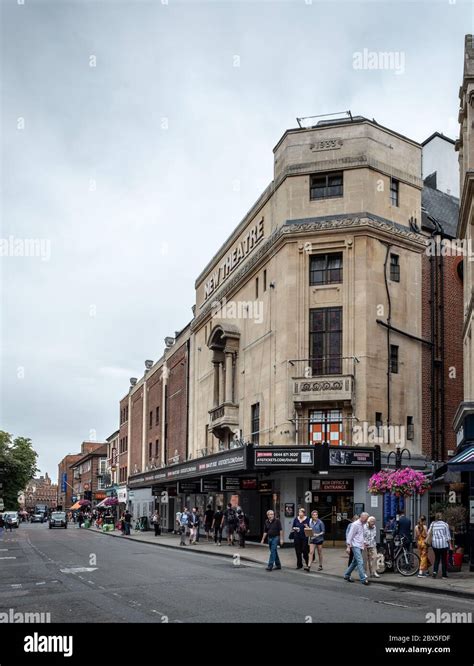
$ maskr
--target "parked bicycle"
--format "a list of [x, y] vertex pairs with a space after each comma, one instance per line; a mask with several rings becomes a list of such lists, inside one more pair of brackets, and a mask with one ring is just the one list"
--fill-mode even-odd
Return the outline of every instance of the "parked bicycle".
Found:
[[397, 572], [404, 576], [414, 576], [419, 570], [420, 559], [418, 555], [409, 550], [409, 545], [406, 538], [386, 531], [384, 543], [377, 549], [378, 556], [377, 559], [377, 573], [383, 573], [389, 571]]

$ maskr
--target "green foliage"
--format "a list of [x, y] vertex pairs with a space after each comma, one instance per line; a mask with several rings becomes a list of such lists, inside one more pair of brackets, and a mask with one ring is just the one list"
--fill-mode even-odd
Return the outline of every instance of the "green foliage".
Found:
[[36, 464], [37, 458], [37, 454], [34, 450], [30, 438], [18, 437], [13, 439], [11, 434], [4, 431], [0, 431], [0, 469], [4, 468], [4, 472], [0, 472], [0, 479], [3, 483], [3, 489], [0, 493], [4, 500], [4, 505], [6, 510], [14, 510], [18, 509], [18, 494], [25, 489], [30, 479], [34, 477], [38, 470]]

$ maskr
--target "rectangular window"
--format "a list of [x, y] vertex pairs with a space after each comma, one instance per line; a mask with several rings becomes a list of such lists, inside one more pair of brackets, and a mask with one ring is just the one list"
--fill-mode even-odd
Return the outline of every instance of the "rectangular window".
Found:
[[399, 207], [399, 181], [395, 179], [391, 178], [390, 189], [390, 193], [392, 207], [393, 206]]
[[266, 268], [263, 273], [263, 291], [266, 292], [267, 288], [267, 273]]
[[400, 274], [399, 255], [391, 254], [390, 257], [390, 280], [397, 282], [400, 282]]
[[259, 445], [260, 418], [260, 403], [256, 403], [251, 406], [251, 443]]
[[148, 455], [149, 461], [152, 457], [152, 442], [149, 442], [149, 446]]
[[155, 457], [158, 457], [159, 453], [159, 442], [158, 438], [155, 442]]
[[151, 428], [153, 424], [153, 411], [150, 411], [149, 414], [149, 427]]
[[399, 347], [396, 345], [390, 345], [390, 372], [395, 374], [398, 373], [398, 365]]
[[406, 439], [409, 440], [413, 440], [414, 438], [414, 420], [413, 416], [407, 416], [407, 426]]
[[155, 420], [155, 425], [158, 425], [159, 423], [159, 407], [156, 407]]
[[310, 260], [310, 285], [320, 285], [338, 283], [342, 283], [342, 269], [343, 261], [341, 252], [325, 254], [311, 255]]
[[318, 376], [323, 375], [342, 374], [342, 307], [333, 307], [331, 308], [319, 308], [310, 310], [310, 327], [309, 336], [310, 362], [312, 370], [312, 374]]
[[315, 174], [310, 177], [310, 200], [316, 200], [343, 196], [343, 172], [331, 172], [327, 173], [323, 173]]
[[255, 281], [255, 290], [256, 298], [258, 298], [259, 294], [259, 278], [257, 277]]
[[382, 413], [376, 412], [375, 415], [375, 422], [377, 433], [379, 437], [383, 435], [383, 431], [382, 430], [383, 426]]
[[312, 410], [309, 415], [309, 445], [320, 445], [326, 443], [333, 446], [338, 446], [343, 445], [343, 431], [342, 410]]

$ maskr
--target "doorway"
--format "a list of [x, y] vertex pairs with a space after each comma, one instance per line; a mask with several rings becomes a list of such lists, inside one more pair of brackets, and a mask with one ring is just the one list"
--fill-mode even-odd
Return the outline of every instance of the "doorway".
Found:
[[353, 508], [354, 504], [353, 493], [339, 492], [326, 493], [318, 492], [313, 494], [312, 502], [310, 509], [318, 511], [320, 519], [324, 522], [325, 528], [325, 539], [328, 540], [345, 542], [345, 534], [347, 527], [353, 516]]

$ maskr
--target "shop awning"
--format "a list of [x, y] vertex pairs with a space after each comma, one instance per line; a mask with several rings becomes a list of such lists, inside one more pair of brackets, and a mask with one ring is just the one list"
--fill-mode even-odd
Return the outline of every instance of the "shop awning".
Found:
[[450, 471], [463, 472], [474, 472], [474, 445], [466, 448], [449, 460], [447, 464]]

